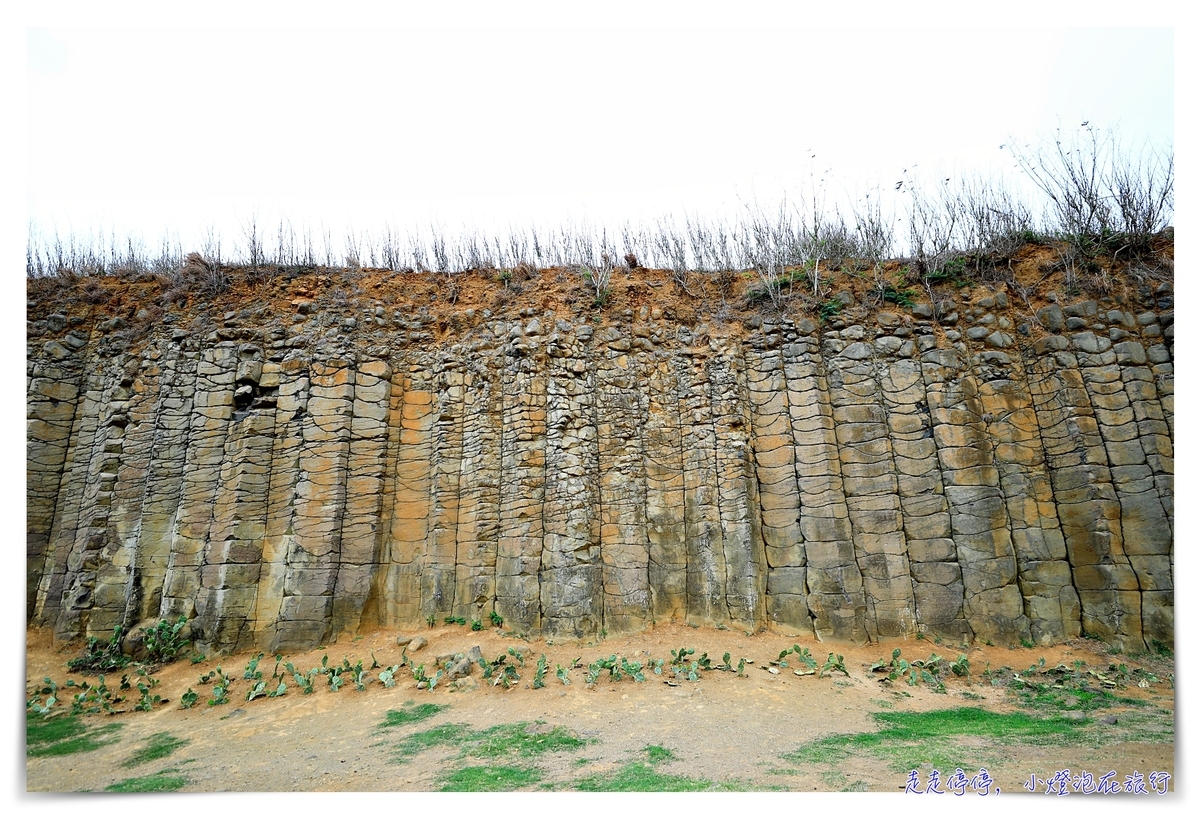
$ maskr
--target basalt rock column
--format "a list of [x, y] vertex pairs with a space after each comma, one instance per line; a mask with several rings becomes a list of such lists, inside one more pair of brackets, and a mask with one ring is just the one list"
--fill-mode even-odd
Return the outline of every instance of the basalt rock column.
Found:
[[382, 621], [391, 626], [411, 624], [436, 615], [422, 594], [422, 574], [425, 562], [431, 511], [433, 441], [432, 432], [436, 415], [430, 372], [420, 364], [410, 363], [404, 366], [404, 373], [399, 379], [399, 439], [392, 496], [383, 499], [392, 503], [391, 524], [385, 549], [385, 573], [381, 595], [384, 601]]
[[[642, 430], [646, 422], [648, 397], [643, 373], [652, 356], [646, 351], [633, 352], [629, 337], [619, 337], [594, 353], [598, 359], [596, 405], [599, 467], [600, 543], [604, 605], [603, 618], [604, 628], [619, 632], [638, 631], [651, 623], [650, 542], [647, 527], [647, 474]], [[635, 326], [635, 341], [648, 335], [648, 327], [642, 323]], [[568, 325], [562, 321], [559, 332], [567, 331]]]
[[[918, 342], [922, 348], [932, 346], [934, 338], [922, 333], [915, 342], [904, 335], [884, 335], [875, 341], [878, 352], [894, 357], [880, 369], [880, 384], [893, 451], [913, 595], [915, 619], [926, 632], [956, 639], [969, 638], [972, 634], [964, 613], [965, 588], [952, 534], [952, 523], [941, 470], [921, 364], [915, 357]], [[890, 313], [881, 313], [892, 330], [901, 330], [898, 317]]]
[[806, 559], [804, 538], [800, 530], [800, 494], [797, 486], [796, 451], [792, 431], [788, 390], [777, 335], [753, 337], [746, 355], [747, 389], [754, 433], [753, 446], [758, 487], [760, 526], [767, 566], [768, 615], [772, 622], [801, 634], [812, 633], [812, 620], [807, 606]]
[[286, 553], [282, 600], [270, 649], [276, 651], [301, 648], [325, 640], [331, 631], [333, 595], [342, 549], [341, 530], [346, 504], [346, 487], [354, 393], [354, 374], [351, 362], [343, 359], [331, 359], [310, 364], [310, 391], [301, 428], [302, 443], [298, 461], [298, 477], [292, 523], [294, 534]]
[[651, 598], [649, 610], [652, 621], [684, 621], [687, 610], [687, 550], [685, 545], [684, 456], [679, 408], [681, 397], [678, 375], [678, 359], [659, 352], [647, 380], [647, 413], [642, 435], [645, 456], [646, 502], [646, 532], [648, 543], [647, 585]]
[[81, 373], [76, 362], [67, 366], [57, 363], [36, 364], [30, 361], [30, 376], [27, 382], [27, 461], [26, 470], [27, 498], [26, 524], [27, 528], [26, 605], [27, 617], [33, 617], [38, 607], [38, 589], [40, 582], [56, 573], [52, 546], [55, 522], [61, 513], [59, 503], [70, 499], [70, 494], [61, 489], [67, 470], [79, 398]]
[[[545, 468], [544, 502], [542, 507], [543, 541], [540, 563], [542, 629], [546, 634], [578, 637], [597, 633], [603, 628], [603, 608], [600, 547], [601, 498], [599, 492], [599, 460], [596, 412], [596, 375], [593, 362], [579, 353], [564, 352], [547, 357]], [[540, 335], [542, 327], [535, 321], [525, 328], [526, 335]]]
[[464, 377], [465, 396], [460, 484], [460, 502], [458, 523], [454, 614], [469, 621], [487, 622], [494, 608], [496, 596], [496, 567], [500, 512], [500, 489], [503, 429], [501, 425], [502, 394], [500, 377], [492, 368], [491, 342], [482, 339], [469, 351]]
[[1029, 383], [1039, 421], [1058, 514], [1072, 570], [1072, 582], [1080, 597], [1082, 631], [1127, 647], [1141, 649], [1141, 602], [1135, 575], [1123, 550], [1120, 506], [1113, 488], [1106, 453], [1075, 353], [1068, 351], [1070, 343], [1064, 336], [1050, 336], [1040, 344], [1045, 353], [1035, 358], [1029, 372]]
[[214, 503], [226, 457], [226, 439], [234, 407], [234, 388], [238, 361], [236, 344], [223, 341], [214, 348], [204, 351], [198, 365], [187, 457], [179, 509], [175, 522], [163, 586], [161, 614], [173, 618], [178, 616], [195, 617], [201, 580], [201, 569], [213, 521]]
[[870, 637], [905, 635], [916, 631], [915, 604], [904, 535], [897, 478], [888, 425], [874, 359], [877, 354], [873, 344], [862, 340], [864, 328], [856, 325], [840, 332], [841, 338], [831, 336], [825, 339], [823, 347], [830, 371], [830, 392], [850, 522], [853, 530], [856, 561], [861, 572], [867, 604], [866, 625]]
[[853, 535], [847, 503], [829, 389], [830, 378], [821, 357], [813, 323], [805, 322], [800, 328], [803, 336], [783, 346], [782, 353], [788, 390], [788, 409], [795, 446], [795, 458], [800, 508], [800, 530], [805, 542], [807, 605], [812, 615], [814, 632], [817, 636], [861, 642], [868, 636], [865, 621], [867, 608], [862, 575], [855, 557]]
[[545, 529], [543, 513], [546, 491], [547, 439], [547, 376], [536, 340], [523, 337], [521, 324], [502, 329], [507, 340], [503, 350], [502, 389], [502, 436], [500, 503], [500, 529], [497, 548], [496, 610], [511, 627], [534, 631], [542, 627], [540, 588], [542, 549]]
[[384, 499], [382, 490], [386, 456], [392, 370], [386, 362], [374, 360], [361, 363], [354, 374], [354, 397], [347, 468], [346, 502], [340, 535], [341, 551], [334, 587], [332, 615], [333, 632], [357, 633], [362, 622], [363, 610], [371, 593], [374, 577], [378, 570], [384, 532], [380, 524]]
[[727, 572], [718, 483], [717, 441], [707, 374], [703, 360], [693, 358], [682, 362], [679, 368], [681, 399], [680, 405], [684, 460], [683, 467], [686, 563], [687, 622], [694, 624], [726, 624], [730, 618], [725, 598]]

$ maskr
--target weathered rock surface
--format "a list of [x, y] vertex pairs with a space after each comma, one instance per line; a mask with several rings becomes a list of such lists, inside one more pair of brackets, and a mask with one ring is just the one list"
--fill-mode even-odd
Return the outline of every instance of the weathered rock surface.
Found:
[[[369, 333], [306, 301], [289, 329], [224, 328], [210, 333], [165, 329], [134, 351], [106, 344], [113, 321], [63, 335], [69, 317], [52, 314], [28, 340], [27, 613], [61, 637], [96, 636], [154, 617], [188, 616], [200, 650], [307, 648], [376, 625], [408, 627], [449, 616], [486, 621], [493, 610], [512, 628], [570, 638], [678, 621], [860, 641], [926, 630], [956, 639], [1053, 642], [1088, 632], [1133, 650], [1173, 641], [1173, 334], [1173, 314], [1151, 303], [1130, 311], [1076, 303], [1037, 311], [1038, 336], [1013, 331], [1004, 294], [982, 293], [977, 304], [947, 304], [818, 326], [810, 320], [758, 319], [746, 335], [639, 314], [602, 325], [524, 310], [519, 320], [476, 317], [467, 329], [434, 344], [421, 316], [368, 317]], [[944, 331], [950, 313], [969, 327]]]

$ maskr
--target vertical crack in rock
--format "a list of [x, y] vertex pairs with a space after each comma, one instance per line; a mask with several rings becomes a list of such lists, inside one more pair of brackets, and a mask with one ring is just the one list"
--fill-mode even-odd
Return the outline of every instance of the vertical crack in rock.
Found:
[[89, 503], [97, 499], [87, 491], [87, 487], [94, 484], [89, 478], [98, 437], [101, 432], [100, 415], [103, 405], [101, 392], [102, 380], [95, 375], [88, 375], [83, 379], [80, 401], [64, 467], [61, 492], [71, 486], [65, 502], [56, 504], [56, 521], [50, 537], [45, 567], [39, 587], [39, 610], [34, 610], [39, 622], [54, 627], [56, 638], [69, 639], [81, 636], [79, 613], [69, 613], [77, 603], [82, 608], [90, 604], [90, 594], [68, 595], [68, 577], [73, 575], [80, 563], [73, 555], [80, 528], [93, 511]]
[[[1120, 509], [1120, 546], [1141, 594], [1136, 614], [1141, 621], [1137, 627], [1127, 626], [1131, 648], [1137, 650], [1173, 631], [1170, 609], [1161, 604], [1172, 590], [1170, 547], [1173, 534], [1144, 444], [1160, 442], [1153, 433], [1139, 435], [1139, 423], [1153, 422], [1160, 414], [1153, 405], [1137, 398], [1143, 394], [1136, 385], [1149, 381], [1150, 373], [1143, 367], [1147, 360], [1144, 347], [1137, 340], [1120, 340], [1116, 343], [1092, 332], [1075, 333], [1071, 339], [1107, 458], [1108, 470]], [[1104, 317], [1111, 325], [1109, 333], [1123, 339], [1137, 324], [1133, 314], [1113, 309], [1105, 315], [1089, 315], [1102, 330]], [[1084, 302], [1085, 314], [1095, 312], [1094, 302]], [[1128, 580], [1117, 585], [1122, 590], [1130, 590]], [[1150, 623], [1154, 633], [1144, 633], [1144, 623]], [[1162, 464], [1153, 448], [1151, 452], [1161, 470]], [[1146, 595], [1151, 593], [1150, 608], [1145, 608]], [[1136, 615], [1130, 605], [1127, 616]]]
[[882, 313], [870, 359], [878, 388], [877, 398], [885, 419], [887, 452], [882, 462], [889, 467], [896, 480], [895, 490], [875, 501], [876, 522], [884, 523], [877, 545], [879, 551], [872, 561], [882, 569], [886, 584], [880, 590], [879, 597], [888, 601], [882, 606], [885, 616], [879, 617], [881, 605], [876, 603], [876, 626], [881, 636], [906, 636], [917, 632], [915, 583], [904, 521], [899, 472], [896, 463], [896, 451], [924, 435], [918, 405], [921, 401], [919, 366], [912, 358], [916, 345], [890, 332], [892, 322], [897, 319], [890, 313]]
[[[1043, 414], [1039, 406], [1039, 397], [1046, 397], [1041, 391], [1045, 386], [1042, 376], [1035, 372], [1037, 357], [1032, 357], [1022, 367], [1037, 432], [1036, 445], [1040, 448], [1044, 470], [1050, 482], [1050, 498], [1056, 523], [1052, 527], [1057, 528], [1063, 540], [1067, 585], [1062, 586], [1059, 597], [1059, 610], [1061, 614], [1064, 635], [1082, 635], [1082, 607], [1078, 591], [1074, 583], [1074, 569], [1071, 561], [1072, 551], [1054, 492], [1054, 460], [1051, 455], [1057, 443], [1052, 432], [1048, 435], [1047, 422], [1053, 423], [1056, 419]], [[1045, 607], [1027, 603], [1033, 637], [1038, 638], [1045, 628], [1050, 627], [1034, 618], [1036, 612]], [[1054, 336], [1036, 341], [1032, 349], [1037, 356], [1045, 354], [1048, 344], [1054, 344]], [[1040, 582], [1047, 578], [1034, 573], [1028, 578]], [[1028, 591], [1049, 590], [1048, 586], [1039, 587], [1033, 586]], [[1022, 572], [1038, 566], [1022, 566]], [[1019, 558], [1024, 561], [1027, 557], [1022, 553]]]
[[997, 318], [992, 309], [1004, 310], [1009, 302], [1005, 293], [985, 297], [971, 310], [975, 326], [968, 330], [960, 352], [969, 357], [970, 370], [977, 385], [982, 422], [992, 446], [992, 461], [999, 475], [1017, 567], [1018, 583], [1030, 629], [1030, 638], [1041, 644], [1050, 644], [1079, 636], [1079, 599], [1074, 590], [1064, 537], [1058, 520], [1039, 420], [1034, 406], [1022, 351], [1008, 332], [1014, 324], [1005, 313]]
[[719, 353], [710, 360], [709, 377], [716, 444], [719, 506], [724, 554], [724, 597], [730, 623], [741, 630], [755, 630], [765, 617], [767, 568], [759, 525], [757, 486], [753, 471], [753, 454], [750, 447], [750, 422], [744, 366], [738, 345], [727, 346], [722, 338]]
[[1040, 429], [1020, 351], [983, 351], [971, 356], [978, 381], [988, 434], [994, 445], [993, 454], [1006, 504], [1018, 570], [1018, 579], [1034, 642], [1050, 644], [1077, 637], [1080, 633], [1079, 600], [1073, 586], [1064, 537], [1058, 519]]
[[[1128, 404], [1127, 412], [1116, 408], [1113, 421], [1131, 415], [1124, 426], [1102, 424], [1115, 484], [1122, 509], [1122, 529], [1124, 548], [1142, 591], [1142, 632], [1148, 647], [1153, 643], [1172, 644], [1174, 635], [1173, 597], [1173, 448], [1162, 405], [1154, 388], [1154, 375], [1149, 366], [1149, 356], [1142, 342], [1124, 334], [1137, 328], [1137, 319], [1127, 311], [1108, 312], [1110, 338], [1119, 336], [1113, 348], [1122, 388]], [[1115, 394], [1104, 396], [1115, 406]], [[1106, 390], [1099, 388], [1092, 391], [1101, 394]]]
[[965, 616], [963, 578], [952, 536], [952, 523], [935, 441], [921, 362], [916, 358], [918, 341], [925, 346], [924, 335], [911, 339], [912, 326], [890, 313], [880, 313], [880, 323], [888, 330], [874, 340], [881, 396], [889, 432], [911, 585], [915, 628], [918, 624], [926, 632], [960, 641], [971, 639], [972, 633]]
[[388, 367], [391, 372], [386, 410], [384, 450], [380, 488], [379, 518], [375, 521], [378, 562], [373, 573], [368, 597], [364, 603], [362, 614], [362, 624], [377, 623], [393, 627], [415, 620], [415, 615], [409, 620], [396, 620], [389, 595], [388, 584], [393, 573], [393, 545], [392, 534], [397, 493], [397, 481], [402, 429], [404, 381], [404, 365], [401, 358]]
[[[1151, 591], [1143, 593], [1143, 620], [1144, 636], [1152, 643], [1156, 640], [1166, 645], [1174, 644], [1173, 583], [1174, 557], [1173, 539], [1174, 527], [1173, 479], [1174, 405], [1174, 370], [1173, 363], [1174, 309], [1162, 310], [1160, 305], [1147, 297], [1148, 303], [1160, 307], [1160, 312], [1147, 311], [1137, 316], [1139, 332], [1146, 347], [1146, 362], [1153, 377], [1153, 392], [1142, 383], [1130, 390], [1135, 408], [1145, 418], [1139, 420], [1139, 432], [1144, 436], [1143, 443], [1172, 537], [1166, 548], [1171, 575], [1172, 591]], [[1153, 406], [1157, 395], [1158, 409]]]
[[915, 342], [899, 334], [877, 338], [876, 347], [884, 354], [894, 354], [881, 383], [887, 411], [902, 513], [914, 604], [919, 624], [927, 632], [956, 639], [970, 639], [973, 635], [964, 610], [965, 591], [950, 519], [950, 509], [940, 467], [922, 364], [912, 356], [937, 344], [928, 323], [905, 328], [919, 333]]
[[[64, 501], [56, 503], [54, 524], [50, 532], [44, 568], [40, 578], [35, 613], [35, 622], [44, 625], [56, 626], [64, 601], [63, 591], [67, 572], [67, 560], [73, 546], [83, 508], [83, 491], [98, 419], [94, 413], [98, 408], [85, 379], [80, 391], [80, 402], [69, 441], [59, 493], [65, 494]], [[68, 484], [72, 490], [67, 491]]]
[[84, 480], [79, 516], [72, 541], [66, 554], [66, 569], [62, 581], [61, 600], [54, 629], [56, 638], [65, 639], [83, 636], [108, 636], [112, 629], [93, 630], [90, 619], [95, 603], [96, 582], [99, 574], [106, 566], [104, 555], [111, 550], [113, 539], [110, 521], [112, 498], [123, 449], [123, 420], [127, 408], [126, 395], [113, 371], [121, 371], [123, 359], [119, 357], [110, 361], [108, 376], [102, 371], [89, 378], [88, 393], [95, 406], [95, 424], [87, 430], [90, 444], [85, 451]]

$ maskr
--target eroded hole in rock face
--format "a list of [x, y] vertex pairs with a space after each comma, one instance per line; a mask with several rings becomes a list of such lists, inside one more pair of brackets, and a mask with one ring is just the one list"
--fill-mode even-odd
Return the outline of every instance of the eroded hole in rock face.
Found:
[[244, 383], [237, 387], [234, 394], [234, 403], [236, 408], [241, 409], [245, 409], [249, 407], [255, 396], [255, 387], [249, 383]]
[[260, 388], [256, 390], [256, 393], [250, 405], [250, 409], [268, 409], [277, 407], [278, 397], [278, 387]]

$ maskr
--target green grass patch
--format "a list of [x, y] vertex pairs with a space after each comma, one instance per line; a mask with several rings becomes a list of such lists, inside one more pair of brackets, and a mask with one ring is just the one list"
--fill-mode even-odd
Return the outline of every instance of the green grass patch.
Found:
[[869, 785], [864, 781], [860, 779], [851, 781], [848, 776], [838, 770], [823, 772], [821, 777], [830, 792], [865, 792], [869, 791]]
[[190, 739], [179, 739], [165, 732], [160, 732], [150, 736], [144, 747], [136, 752], [128, 759], [122, 763], [123, 768], [131, 768], [155, 760], [167, 757], [177, 749], [190, 743]]
[[441, 788], [442, 792], [485, 792], [512, 791], [538, 783], [542, 777], [542, 773], [536, 769], [504, 766], [474, 766], [457, 770], [445, 779]]
[[966, 770], [983, 766], [995, 767], [1001, 757], [990, 754], [986, 748], [960, 746], [953, 742], [946, 743], [928, 741], [892, 745], [879, 754], [887, 759], [888, 768], [893, 772], [902, 774], [915, 769], [930, 768], [946, 771], [952, 771], [959, 768]]
[[1035, 744], [1077, 740], [1083, 723], [1060, 717], [1041, 719], [1022, 713], [1000, 714], [976, 708], [958, 708], [921, 713], [893, 712], [876, 713], [873, 717], [885, 727], [875, 732], [830, 736], [804, 745], [781, 758], [802, 765], [835, 764], [856, 753], [863, 753], [892, 759], [891, 769], [902, 771], [930, 764], [939, 769], [969, 768], [980, 763], [979, 748], [958, 748], [952, 739], [962, 736], [993, 738], [1009, 743], [1014, 741]]
[[402, 762], [426, 750], [439, 746], [458, 747], [460, 758], [468, 757], [494, 759], [515, 756], [528, 758], [546, 753], [575, 750], [587, 746], [592, 741], [578, 738], [561, 726], [545, 731], [538, 729], [539, 723], [521, 722], [497, 725], [481, 730], [472, 730], [469, 725], [459, 723], [443, 725], [419, 732], [405, 738], [397, 743], [395, 761]]
[[546, 732], [538, 730], [535, 724], [523, 723], [497, 725], [467, 736], [463, 743], [463, 754], [475, 757], [494, 758], [510, 755], [529, 757], [546, 753], [580, 749], [586, 746], [589, 742], [574, 736], [560, 725]]
[[649, 763], [636, 762], [628, 764], [611, 774], [589, 776], [575, 781], [570, 785], [572, 789], [591, 792], [689, 792], [739, 789], [734, 785], [677, 775], [669, 775], [658, 771], [654, 766], [677, 759], [673, 751], [658, 745], [649, 745], [642, 749]]
[[119, 731], [123, 725], [115, 722], [91, 728], [80, 716], [64, 716], [44, 717], [28, 714], [26, 720], [27, 757], [52, 757], [92, 751], [114, 743], [118, 740], [113, 734]]
[[[390, 710], [386, 712], [384, 721], [378, 726], [382, 728], [396, 727], [419, 722], [430, 718], [448, 708], [448, 705], [440, 705], [432, 703], [423, 703], [412, 707], [404, 707], [400, 710]], [[411, 705], [412, 701], [405, 704]]]
[[401, 740], [395, 747], [394, 761], [401, 763], [418, 754], [434, 747], [459, 744], [462, 740], [464, 735], [468, 734], [469, 726], [465, 724], [446, 724], [416, 733]]
[[647, 754], [648, 760], [651, 764], [656, 764], [672, 760], [676, 758], [675, 754], [669, 749], [655, 745], [651, 745], [644, 748], [644, 752]]
[[1018, 691], [1017, 698], [1022, 706], [1030, 710], [1079, 711], [1088, 712], [1118, 706], [1142, 707], [1145, 703], [1140, 700], [1116, 695], [1105, 690], [1052, 688], [1046, 685], [1039, 685], [1037, 689]]
[[650, 765], [638, 762], [625, 765], [613, 774], [586, 777], [573, 783], [572, 789], [588, 792], [694, 792], [711, 790], [716, 786], [710, 781], [660, 773]]
[[184, 775], [172, 774], [164, 771], [154, 775], [131, 778], [112, 784], [105, 788], [105, 792], [134, 793], [171, 792], [180, 789], [189, 783], [189, 779]]

